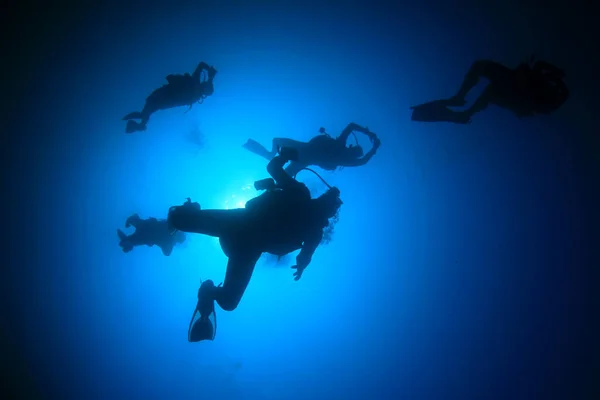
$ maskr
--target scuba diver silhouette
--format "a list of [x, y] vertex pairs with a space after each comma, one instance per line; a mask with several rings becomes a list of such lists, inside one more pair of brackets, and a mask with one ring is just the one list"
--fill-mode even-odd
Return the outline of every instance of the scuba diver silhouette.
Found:
[[215, 300], [223, 310], [232, 311], [237, 307], [250, 281], [256, 264], [261, 255], [265, 253], [281, 256], [300, 249], [296, 259], [294, 279], [299, 280], [312, 259], [314, 252], [321, 242], [323, 231], [329, 224], [330, 219], [336, 217], [342, 203], [339, 190], [328, 185], [328, 191], [317, 198], [312, 199], [308, 188], [285, 172], [283, 166], [289, 161], [297, 159], [298, 151], [285, 147], [268, 163], [267, 170], [272, 177], [255, 182], [255, 188], [266, 192], [246, 202], [245, 208], [221, 210], [202, 210], [199, 204], [188, 199], [182, 206], [170, 207], [168, 221], [172, 230], [197, 233], [218, 237], [222, 249], [228, 259], [224, 283], [216, 287], [212, 280], [205, 280], [199, 288], [197, 305], [192, 317], [188, 331], [188, 341], [214, 340], [216, 332], [216, 317], [214, 307]]
[[[206, 97], [212, 95], [214, 91], [213, 80], [217, 72], [215, 68], [204, 62], [200, 62], [192, 75], [185, 73], [184, 75], [178, 74], [171, 74], [166, 77], [168, 83], [153, 91], [146, 99], [145, 106], [141, 112], [132, 112], [123, 117], [123, 120], [127, 120], [126, 133], [132, 133], [146, 130], [146, 125], [151, 115], [158, 110], [162, 110], [180, 106], [189, 106], [188, 111], [192, 108], [193, 104], [197, 103], [201, 104]], [[206, 80], [201, 81], [201, 75], [202, 71], [206, 71]], [[133, 119], [140, 119], [140, 122], [133, 121]]]
[[[416, 106], [410, 107], [413, 111], [411, 119], [415, 121], [434, 122], [444, 121], [465, 124], [470, 123], [473, 115], [487, 108], [490, 103], [512, 111], [520, 118], [533, 116], [537, 114], [548, 114], [558, 109], [569, 98], [569, 90], [564, 82], [565, 72], [550, 63], [540, 60], [534, 61], [533, 56], [530, 61], [522, 63], [514, 69], [509, 68], [497, 62], [489, 60], [479, 60], [473, 63], [456, 95], [448, 99], [436, 100]], [[472, 88], [476, 86], [482, 76], [490, 82], [471, 107], [463, 111], [454, 111], [447, 107], [463, 107], [466, 103], [465, 97]]]
[[[376, 153], [381, 143], [378, 137], [366, 127], [362, 127], [355, 123], [350, 123], [336, 139], [326, 133], [325, 128], [321, 127], [319, 131], [320, 135], [315, 136], [308, 142], [302, 142], [287, 138], [273, 138], [271, 152], [254, 139], [249, 139], [242, 147], [258, 155], [270, 160], [276, 155], [279, 148], [285, 147], [294, 148], [298, 153], [298, 161], [292, 161], [285, 171], [293, 176], [299, 171], [308, 166], [318, 166], [325, 170], [334, 170], [340, 167], [354, 167], [366, 164]], [[373, 144], [371, 150], [363, 156], [363, 148], [359, 145], [354, 131], [358, 131], [367, 135]], [[345, 146], [350, 133], [354, 135], [356, 145]]]
[[126, 219], [125, 227], [128, 228], [131, 226], [135, 227], [135, 232], [130, 235], [125, 234], [122, 230], [117, 229], [117, 233], [120, 240], [119, 244], [125, 253], [132, 251], [134, 247], [145, 245], [151, 247], [155, 245], [160, 247], [165, 256], [169, 256], [176, 244], [181, 244], [185, 241], [186, 237], [184, 232], [177, 232], [176, 235], [171, 235], [166, 220], [153, 218], [141, 219], [138, 214], [134, 214]]

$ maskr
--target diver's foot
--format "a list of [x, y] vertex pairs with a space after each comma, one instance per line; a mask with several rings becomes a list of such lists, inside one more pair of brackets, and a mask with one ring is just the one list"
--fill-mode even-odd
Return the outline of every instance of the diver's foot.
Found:
[[460, 98], [460, 97], [455, 96], [446, 100], [445, 105], [449, 107], [462, 107], [466, 105], [466, 101], [464, 98]]
[[246, 143], [242, 147], [251, 152], [255, 154], [263, 157], [268, 160], [270, 160], [276, 156], [278, 152], [269, 152], [266, 148], [256, 141], [252, 139], [248, 139]]
[[261, 145], [259, 143], [252, 139], [248, 139], [246, 143], [242, 145], [242, 147], [248, 150], [251, 150]]
[[198, 292], [198, 299], [197, 312], [200, 312], [200, 317], [193, 324], [190, 331], [188, 333], [188, 340], [191, 342], [198, 342], [204, 340], [214, 340], [215, 334], [215, 327], [212, 321], [214, 319], [216, 324], [216, 318], [214, 308], [214, 292], [215, 286], [212, 280], [206, 280], [201, 285]]
[[127, 122], [126, 129], [126, 133], [130, 134], [136, 132], [140, 131], [144, 131], [146, 130], [146, 126], [147, 125], [130, 120], [128, 121]]
[[462, 124], [468, 124], [472, 122], [471, 116], [469, 112], [463, 111], [461, 112], [454, 112], [454, 117], [449, 119], [449, 122], [452, 122]]
[[201, 319], [207, 319], [214, 311], [214, 292], [215, 286], [213, 280], [205, 280], [201, 285], [198, 291], [198, 295], [199, 309], [201, 315]]

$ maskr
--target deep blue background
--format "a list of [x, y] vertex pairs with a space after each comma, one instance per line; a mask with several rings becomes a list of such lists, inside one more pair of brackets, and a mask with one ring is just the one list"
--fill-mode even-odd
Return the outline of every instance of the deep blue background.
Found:
[[[2, 270], [2, 354], [3, 388], [35, 398], [86, 399], [152, 398], [161, 399], [343, 399], [599, 399], [597, 333], [598, 198], [597, 69], [594, 13], [571, 3], [543, 8], [524, 2], [442, 6], [431, 2], [383, 4], [371, 3], [292, 4], [198, 3], [193, 6], [44, 7], [27, 1], [4, 15], [3, 108], [3, 242], [6, 264]], [[336, 136], [351, 121], [368, 126], [382, 139], [382, 147], [370, 164], [322, 175], [341, 189], [344, 203], [333, 242], [318, 249], [302, 280], [293, 282], [290, 258], [277, 265], [270, 259], [261, 259], [241, 305], [232, 314], [220, 311], [217, 341], [190, 345], [185, 335], [200, 279], [222, 280], [226, 260], [214, 238], [193, 236], [168, 259], [156, 248], [137, 248], [130, 254], [121, 253], [115, 231], [131, 213], [160, 217], [189, 195], [207, 208], [232, 207], [254, 195], [251, 182], [266, 176], [265, 161], [240, 148], [249, 136], [268, 146], [273, 135], [308, 140], [323, 126]], [[533, 53], [566, 69], [572, 98], [554, 115], [518, 121], [511, 113], [491, 106], [468, 126], [412, 123], [408, 106], [454, 93], [473, 59], [492, 58], [513, 67]], [[200, 60], [217, 67], [214, 95], [188, 113], [178, 108], [154, 114], [146, 132], [125, 136], [122, 115], [142, 108], [144, 99], [170, 73], [192, 72]], [[201, 129], [207, 146], [199, 151], [184, 139], [191, 129]], [[325, 189], [309, 172], [298, 176], [318, 195]]]

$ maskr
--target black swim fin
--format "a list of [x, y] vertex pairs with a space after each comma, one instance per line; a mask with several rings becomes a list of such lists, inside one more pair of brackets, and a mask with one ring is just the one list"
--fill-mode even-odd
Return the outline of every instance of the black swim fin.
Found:
[[144, 131], [146, 130], [146, 126], [147, 125], [130, 120], [127, 122], [126, 129], [126, 133], [129, 134], [140, 131]]
[[197, 342], [205, 340], [215, 340], [217, 324], [216, 319], [216, 314], [214, 308], [214, 302], [213, 291], [215, 287], [212, 280], [206, 280], [201, 285], [198, 292], [198, 301], [188, 328], [188, 342]]
[[248, 139], [248, 140], [242, 147], [248, 150], [257, 155], [261, 156], [266, 159], [270, 161], [275, 156], [270, 152], [266, 149], [266, 148], [256, 141], [252, 139]]
[[123, 252], [129, 252], [133, 250], [133, 245], [129, 242], [128, 237], [124, 232], [119, 229], [117, 229], [117, 233], [120, 241], [119, 244], [122, 248]]
[[453, 111], [447, 107], [454, 104], [451, 100], [436, 100], [416, 106], [409, 107], [413, 110], [411, 120], [425, 122], [451, 122], [464, 124], [469, 123], [471, 119], [467, 112], [463, 111]]
[[132, 112], [123, 117], [122, 120], [138, 119], [142, 119], [142, 114], [143, 113], [135, 111], [137, 112]]
[[117, 233], [120, 240], [121, 241], [123, 241], [127, 239], [127, 236], [122, 230], [118, 229], [117, 228]]

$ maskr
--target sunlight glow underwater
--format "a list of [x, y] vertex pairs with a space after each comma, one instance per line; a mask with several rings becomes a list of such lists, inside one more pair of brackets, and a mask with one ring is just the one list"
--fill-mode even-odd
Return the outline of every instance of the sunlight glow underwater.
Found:
[[251, 199], [257, 196], [260, 193], [257, 193], [252, 185], [248, 184], [241, 187], [239, 191], [236, 193], [231, 194], [229, 198], [226, 198], [223, 202], [223, 208], [226, 209], [245, 208], [246, 203]]

